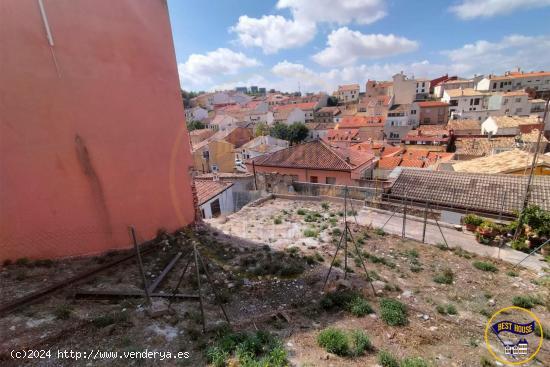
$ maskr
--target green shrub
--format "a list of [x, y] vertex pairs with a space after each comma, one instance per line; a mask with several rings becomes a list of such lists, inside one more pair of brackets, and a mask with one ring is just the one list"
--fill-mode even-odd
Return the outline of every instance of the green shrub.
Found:
[[363, 355], [368, 351], [372, 351], [373, 347], [368, 336], [362, 330], [354, 330], [350, 332], [346, 332], [342, 330], [334, 328], [327, 328], [320, 332], [317, 338], [317, 343], [328, 352], [341, 356], [354, 357]]
[[307, 212], [303, 209], [298, 209], [297, 212], [298, 215], [305, 215], [306, 213]]
[[379, 364], [383, 367], [400, 367], [398, 359], [391, 354], [389, 351], [380, 350], [377, 356], [378, 365]]
[[367, 334], [360, 330], [355, 330], [351, 332], [352, 347], [351, 354], [354, 356], [360, 356], [365, 354], [365, 352], [374, 350], [372, 344]]
[[511, 270], [506, 273], [506, 274], [511, 277], [517, 277], [518, 275], [518, 273], [514, 271]]
[[348, 336], [342, 331], [337, 329], [329, 328], [320, 332], [317, 338], [318, 345], [325, 349], [328, 353], [333, 353], [340, 356], [347, 356], [350, 352], [350, 348]]
[[72, 308], [68, 305], [64, 304], [59, 306], [54, 310], [54, 314], [57, 319], [65, 320], [70, 318], [72, 312]]
[[411, 249], [406, 251], [406, 255], [410, 258], [415, 258], [415, 259], [419, 257], [419, 254], [417, 250], [415, 249]]
[[512, 300], [513, 305], [515, 306], [524, 308], [529, 309], [533, 308], [536, 304], [543, 304], [543, 303], [538, 297], [530, 295], [525, 295], [527, 296], [515, 296]]
[[474, 214], [469, 214], [465, 216], [464, 216], [463, 220], [464, 224], [467, 224], [476, 226], [476, 227], [481, 225], [483, 222], [484, 221], [483, 218], [478, 216]]
[[279, 340], [269, 333], [264, 331], [258, 331], [254, 333], [231, 332], [227, 331], [218, 334], [214, 343], [206, 351], [206, 356], [208, 363], [217, 366], [225, 366], [227, 361], [234, 356], [238, 361], [238, 365], [243, 366], [267, 366], [280, 367], [288, 365], [287, 354]]
[[427, 362], [423, 359], [419, 357], [410, 357], [403, 359], [400, 364], [400, 367], [427, 367], [429, 366]]
[[454, 305], [450, 304], [448, 304], [446, 309], [447, 313], [447, 314], [452, 315], [456, 315], [458, 313], [456, 307]]
[[334, 228], [331, 233], [332, 236], [337, 237], [335, 236], [340, 236], [342, 233], [342, 231], [338, 228]]
[[422, 271], [422, 267], [419, 265], [415, 264], [411, 264], [410, 267], [411, 272], [417, 273], [421, 271]]
[[386, 234], [386, 232], [381, 228], [375, 228], [374, 231], [375, 234], [381, 236], [385, 236]]
[[511, 247], [516, 250], [528, 253], [530, 252], [530, 246], [526, 239], [523, 237], [518, 238], [518, 239], [511, 241]]
[[389, 326], [400, 326], [408, 324], [407, 314], [407, 310], [405, 305], [397, 300], [393, 299], [384, 298], [380, 300], [380, 312], [382, 320], [386, 322]]
[[322, 204], [321, 205], [324, 210], [328, 210], [330, 206], [328, 202], [322, 202]]
[[436, 307], [436, 311], [441, 314], [444, 315], [455, 315], [457, 314], [457, 310], [455, 306], [451, 304], [447, 304], [445, 305], [437, 305]]
[[303, 231], [305, 237], [316, 237], [318, 236], [318, 232], [314, 229], [312, 228], [308, 228]]
[[314, 256], [316, 261], [320, 262], [324, 262], [324, 258], [323, 257], [319, 252], [315, 252]]
[[369, 303], [362, 297], [358, 296], [357, 295], [347, 306], [348, 309], [349, 307], [349, 312], [355, 316], [360, 317], [364, 316], [373, 312], [373, 310]]
[[282, 219], [279, 217], [278, 217], [274, 219], [274, 224], [275, 224], [277, 225], [282, 223]]
[[451, 269], [450, 268], [446, 268], [441, 272], [439, 273], [433, 278], [434, 282], [441, 284], [452, 284], [454, 279], [454, 275]]
[[363, 296], [363, 295], [358, 292], [349, 290], [342, 290], [328, 293], [323, 296], [320, 302], [320, 306], [325, 310], [342, 309], [347, 311], [356, 316], [360, 317], [373, 312], [373, 309]]
[[496, 272], [498, 271], [497, 267], [492, 264], [488, 262], [479, 261], [475, 261], [473, 264], [474, 267], [480, 270], [488, 272]]

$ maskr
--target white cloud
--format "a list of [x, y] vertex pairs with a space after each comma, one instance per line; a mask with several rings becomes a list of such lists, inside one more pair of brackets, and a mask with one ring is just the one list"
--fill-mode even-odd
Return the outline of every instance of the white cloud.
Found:
[[245, 15], [239, 17], [238, 23], [229, 30], [236, 33], [241, 44], [246, 47], [257, 47], [262, 48], [263, 52], [267, 54], [272, 54], [277, 52], [282, 49], [299, 47], [309, 42], [315, 35], [316, 31], [316, 27], [314, 23], [306, 21], [301, 21], [289, 20], [279, 15], [270, 15], [259, 18], [252, 18]]
[[277, 8], [282, 9], [289, 8], [297, 21], [322, 22], [328, 22], [342, 24], [347, 24], [354, 22], [361, 24], [370, 24], [382, 18], [386, 15], [386, 4], [385, 0], [293, 0], [279, 0], [277, 4]]
[[472, 44], [467, 44], [460, 48], [443, 52], [449, 59], [455, 70], [460, 74], [470, 75], [474, 73], [480, 74], [493, 73], [502, 73], [508, 70], [514, 69], [518, 66], [525, 70], [540, 70], [547, 69], [550, 62], [550, 36], [533, 36], [511, 35], [503, 38], [499, 41], [495, 42], [491, 42], [484, 40], [479, 40]]
[[386, 16], [386, 10], [385, 0], [296, 0], [278, 0], [277, 9], [290, 9], [293, 19], [288, 19], [280, 15], [265, 15], [260, 18], [253, 18], [246, 15], [240, 16], [237, 24], [230, 28], [230, 31], [236, 33], [239, 42], [246, 47], [259, 47], [267, 54], [273, 54], [282, 49], [289, 49], [303, 46], [313, 39], [317, 31], [317, 24], [321, 22], [348, 24], [353, 22], [361, 24], [370, 24]]
[[314, 61], [323, 66], [340, 65], [349, 65], [354, 63], [360, 59], [372, 59], [385, 57], [413, 51], [418, 48], [418, 43], [403, 37], [396, 36], [392, 34], [387, 35], [379, 34], [363, 34], [358, 31], [353, 31], [345, 27], [335, 30], [328, 36], [327, 45], [328, 47], [313, 56]]
[[260, 64], [255, 58], [250, 58], [244, 54], [239, 52], [235, 52], [226, 48], [218, 48], [217, 50], [209, 52], [205, 54], [191, 54], [185, 63], [178, 64], [178, 70], [183, 87], [188, 83], [194, 85], [198, 85], [212, 83], [212, 76], [219, 75], [229, 75], [238, 73], [243, 68], [258, 66]]
[[471, 19], [479, 17], [483, 17], [487, 18], [499, 15], [509, 14], [515, 11], [541, 7], [550, 6], [550, 0], [463, 0], [460, 4], [450, 7], [450, 11], [454, 13], [461, 19]]

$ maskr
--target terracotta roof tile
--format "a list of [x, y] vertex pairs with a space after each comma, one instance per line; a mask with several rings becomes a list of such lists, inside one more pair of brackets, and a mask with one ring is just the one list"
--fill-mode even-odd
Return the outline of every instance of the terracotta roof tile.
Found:
[[198, 199], [199, 205], [201, 205], [218, 195], [233, 185], [233, 183], [224, 181], [205, 180], [201, 179], [195, 179], [194, 181]]
[[449, 106], [449, 104], [445, 102], [437, 101], [424, 101], [420, 102], [417, 102], [417, 103], [421, 108], [438, 107], [445, 107]]
[[283, 167], [290, 168], [304, 168], [334, 170], [349, 171], [373, 159], [375, 156], [368, 154], [357, 154], [345, 148], [337, 148], [330, 145], [319, 140], [300, 144], [281, 150], [274, 153], [254, 158], [252, 160], [256, 166]]

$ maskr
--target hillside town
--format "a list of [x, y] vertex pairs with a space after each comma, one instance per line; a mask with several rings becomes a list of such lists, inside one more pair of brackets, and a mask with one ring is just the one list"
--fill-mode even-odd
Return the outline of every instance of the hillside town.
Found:
[[[549, 37], [525, 31], [543, 25], [547, 2], [461, 0], [440, 7], [381, 0], [234, 2], [151, 0], [0, 0], [0, 326], [0, 367], [86, 366], [333, 367], [494, 367], [507, 365], [550, 366], [550, 90]], [[480, 28], [491, 41], [479, 39]]]
[[[471, 78], [445, 75], [431, 80], [396, 73], [390, 82], [369, 80], [362, 84], [341, 85], [331, 93], [283, 93], [254, 86], [201, 94], [190, 100], [185, 112], [192, 146], [193, 168], [197, 177], [207, 174], [241, 177], [263, 173], [276, 173], [295, 177], [296, 181], [333, 185], [385, 186], [405, 167], [433, 171], [506, 174], [522, 175], [530, 168], [536, 151], [535, 175], [550, 175], [550, 154], [546, 154], [550, 129], [550, 114], [544, 120], [546, 100], [550, 97], [550, 71], [524, 71], [519, 68], [501, 75], [477, 75]], [[303, 130], [301, 135], [292, 134], [299, 129]]]

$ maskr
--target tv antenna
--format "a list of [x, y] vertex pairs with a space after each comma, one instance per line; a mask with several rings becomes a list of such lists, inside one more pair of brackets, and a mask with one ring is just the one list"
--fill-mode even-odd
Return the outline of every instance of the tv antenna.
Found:
[[[343, 217], [344, 229], [341, 234], [337, 247], [324, 281], [323, 290], [325, 289], [333, 267], [340, 249], [343, 248], [344, 254], [344, 279], [347, 279], [348, 269], [348, 236], [355, 248], [357, 256], [361, 264], [361, 267], [365, 274], [366, 278], [372, 289], [374, 296], [376, 296], [376, 292], [373, 285], [364, 261], [363, 256], [354, 238], [348, 223], [347, 218], [348, 186], [345, 186], [344, 191], [344, 212]], [[351, 211], [355, 219], [356, 226], [358, 224], [355, 212], [353, 208], [353, 202], [350, 200]]]

